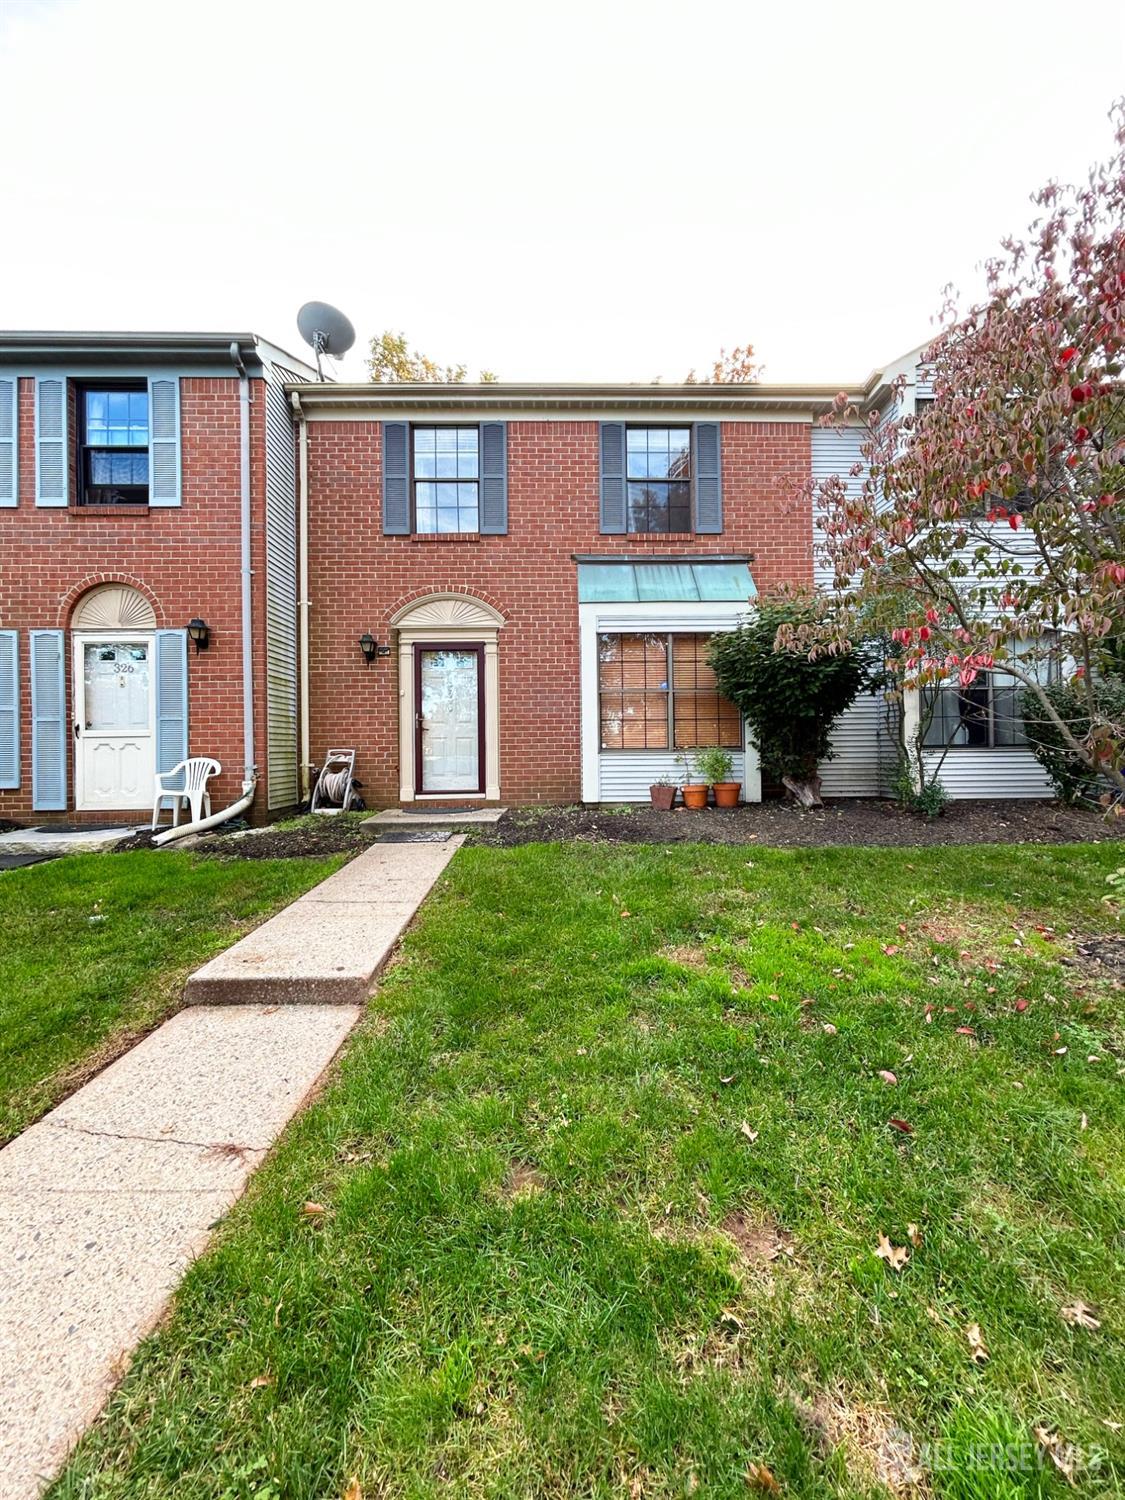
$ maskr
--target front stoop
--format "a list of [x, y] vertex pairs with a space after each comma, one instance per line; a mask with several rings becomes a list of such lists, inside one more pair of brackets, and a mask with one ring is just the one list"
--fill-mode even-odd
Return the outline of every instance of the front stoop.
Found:
[[490, 805], [466, 810], [443, 810], [439, 807], [429, 808], [423, 803], [409, 809], [388, 808], [365, 820], [361, 826], [377, 829], [392, 828], [432, 828], [455, 829], [462, 826], [489, 825], [498, 823], [508, 809], [504, 807]]
[[453, 838], [445, 842], [374, 846], [191, 975], [185, 987], [186, 1004], [271, 1004], [320, 1003], [363, 1004], [395, 944], [462, 842]]

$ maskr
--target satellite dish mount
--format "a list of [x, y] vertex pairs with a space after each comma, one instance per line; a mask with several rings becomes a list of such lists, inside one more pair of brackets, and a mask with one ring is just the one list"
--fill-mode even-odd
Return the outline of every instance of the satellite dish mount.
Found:
[[323, 382], [322, 356], [327, 355], [337, 358], [346, 353], [355, 342], [355, 330], [348, 318], [341, 311], [326, 303], [311, 300], [301, 307], [297, 316], [297, 327], [304, 341], [312, 347], [315, 355], [318, 379]]

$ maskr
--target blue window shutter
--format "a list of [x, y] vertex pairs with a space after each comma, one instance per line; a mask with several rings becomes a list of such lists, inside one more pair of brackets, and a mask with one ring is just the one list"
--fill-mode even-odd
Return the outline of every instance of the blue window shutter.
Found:
[[149, 504], [153, 507], [178, 507], [181, 503], [181, 451], [180, 394], [178, 377], [161, 376], [148, 379], [149, 419]]
[[67, 805], [67, 742], [65, 673], [64, 662], [64, 632], [60, 630], [32, 630], [30, 634], [32, 727], [32, 805], [35, 810], [65, 810]]
[[61, 376], [38, 377], [36, 385], [35, 424], [36, 456], [36, 506], [65, 507], [68, 502], [67, 402], [66, 378]]
[[186, 630], [157, 630], [155, 640], [156, 773], [166, 772], [188, 757], [188, 685], [187, 654], [188, 642]]
[[721, 450], [720, 423], [698, 423], [694, 425], [695, 473], [695, 532], [701, 534], [720, 534], [723, 530], [723, 512], [721, 470]]
[[3, 629], [0, 633], [0, 789], [14, 789], [20, 786], [19, 700], [18, 631]]
[[600, 531], [604, 534], [625, 534], [627, 530], [625, 460], [625, 427], [623, 423], [603, 422], [600, 426]]
[[14, 375], [0, 375], [0, 507], [15, 507], [18, 503], [18, 377]]
[[487, 422], [480, 426], [480, 491], [479, 530], [481, 534], [506, 534], [508, 529], [507, 464], [507, 425], [503, 422]]
[[389, 535], [409, 535], [411, 531], [411, 512], [409, 482], [409, 424], [402, 422], [384, 422], [382, 426], [383, 494], [383, 533]]

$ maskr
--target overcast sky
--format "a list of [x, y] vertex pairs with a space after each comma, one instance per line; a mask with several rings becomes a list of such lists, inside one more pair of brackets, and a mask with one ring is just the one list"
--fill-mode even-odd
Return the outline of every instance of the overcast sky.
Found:
[[[752, 340], [770, 379], [854, 379], [927, 338], [944, 282], [969, 288], [1003, 232], [1028, 224], [1028, 193], [1051, 176], [1074, 178], [1109, 150], [1108, 105], [1125, 86], [1125, 3], [1003, 3], [781, 4], [603, 0], [599, 3], [288, 0], [189, 0], [0, 0], [0, 325], [12, 328], [251, 329], [293, 348], [298, 304], [313, 297], [338, 303], [355, 322], [361, 343], [382, 329], [401, 329], [426, 352], [514, 379], [678, 379], [730, 343]], [[362, 378], [359, 346], [340, 373]]]

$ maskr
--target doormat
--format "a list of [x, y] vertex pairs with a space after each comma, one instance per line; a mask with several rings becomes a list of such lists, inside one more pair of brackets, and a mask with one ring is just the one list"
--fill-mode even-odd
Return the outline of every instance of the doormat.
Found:
[[116, 832], [123, 829], [127, 830], [133, 826], [116, 822], [109, 824], [65, 824], [59, 823], [34, 827], [27, 831], [36, 834], [67, 834]]
[[452, 836], [449, 830], [410, 830], [388, 829], [379, 832], [376, 842], [392, 844], [407, 843], [444, 843]]
[[454, 805], [437, 807], [431, 804], [411, 807], [403, 807], [398, 810], [403, 814], [409, 816], [435, 817], [450, 814], [459, 814], [480, 811], [482, 805], [478, 804]]

